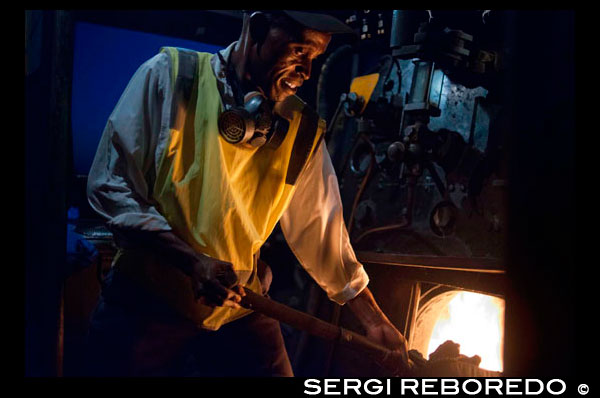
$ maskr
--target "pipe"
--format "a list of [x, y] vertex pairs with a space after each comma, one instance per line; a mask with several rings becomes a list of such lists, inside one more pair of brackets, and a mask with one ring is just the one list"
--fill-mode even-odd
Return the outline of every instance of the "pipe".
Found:
[[414, 34], [416, 33], [420, 23], [429, 21], [429, 13], [425, 10], [393, 10], [390, 40], [390, 48], [394, 49], [397, 48], [414, 43]]
[[370, 161], [368, 169], [366, 173], [361, 182], [354, 199], [348, 224], [348, 235], [350, 236], [353, 228], [354, 222], [355, 212], [363, 192], [371, 176], [372, 171], [375, 161], [375, 152], [373, 143], [371, 142], [365, 134], [361, 134], [360, 139], [364, 140], [369, 145], [370, 151]]
[[387, 231], [391, 230], [402, 229], [406, 228], [410, 226], [409, 222], [406, 219], [402, 222], [398, 224], [394, 224], [378, 227], [373, 228], [363, 232], [361, 235], [359, 235], [353, 243], [355, 245], [359, 243], [364, 237], [371, 234], [375, 232]]
[[352, 46], [348, 44], [340, 47], [331, 54], [324, 63], [322, 67], [317, 86], [317, 112], [321, 117], [326, 118], [328, 112], [327, 105], [327, 101], [325, 97], [326, 89], [326, 83], [331, 72], [335, 68], [331, 67], [342, 58], [342, 56], [351, 51], [352, 51]]

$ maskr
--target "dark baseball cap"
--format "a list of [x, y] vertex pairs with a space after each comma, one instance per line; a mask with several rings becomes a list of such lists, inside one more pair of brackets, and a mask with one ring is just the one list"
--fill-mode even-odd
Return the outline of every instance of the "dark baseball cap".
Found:
[[304, 27], [321, 32], [331, 34], [355, 34], [354, 30], [344, 23], [333, 16], [325, 14], [301, 11], [289, 10], [282, 10], [280, 11]]

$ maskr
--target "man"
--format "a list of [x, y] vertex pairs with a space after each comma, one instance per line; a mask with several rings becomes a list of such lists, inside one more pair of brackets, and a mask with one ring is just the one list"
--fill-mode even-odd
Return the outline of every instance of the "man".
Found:
[[[353, 253], [344, 224], [337, 181], [322, 136], [324, 125], [293, 94], [311, 75], [312, 60], [325, 52], [332, 34], [346, 31], [347, 26], [329, 16], [288, 11], [245, 15], [241, 39], [216, 55], [187, 52], [169, 47], [139, 67], [107, 122], [88, 180], [88, 198], [93, 208], [107, 219], [119, 249], [90, 329], [90, 373], [98, 375], [293, 376], [278, 322], [239, 306], [245, 288], [265, 294], [268, 287], [268, 270], [259, 269], [258, 252], [278, 221], [300, 263], [335, 302], [348, 304], [366, 329], [368, 337], [394, 350], [400, 361], [408, 361], [404, 339], [379, 308], [367, 287], [368, 277]], [[222, 113], [247, 104], [248, 92], [257, 92], [289, 121], [277, 145], [235, 145], [224, 139]]]

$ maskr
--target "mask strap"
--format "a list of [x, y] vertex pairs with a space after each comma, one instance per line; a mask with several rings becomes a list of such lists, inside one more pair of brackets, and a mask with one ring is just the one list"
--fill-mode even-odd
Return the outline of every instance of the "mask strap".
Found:
[[236, 74], [233, 67], [230, 63], [225, 60], [221, 53], [222, 52], [216, 52], [220, 60], [225, 66], [225, 71], [227, 80], [231, 86], [237, 106], [244, 106], [244, 101], [242, 92], [239, 86], [239, 82]]

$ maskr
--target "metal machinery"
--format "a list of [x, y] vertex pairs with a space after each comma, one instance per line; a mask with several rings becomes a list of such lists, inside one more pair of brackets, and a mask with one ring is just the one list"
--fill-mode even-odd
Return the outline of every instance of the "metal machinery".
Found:
[[[501, 189], [505, 182], [498, 169], [502, 144], [501, 130], [495, 126], [502, 107], [498, 96], [494, 97], [501, 68], [501, 55], [496, 49], [481, 49], [473, 35], [446, 26], [446, 19], [437, 16], [421, 22], [411, 40], [406, 21], [417, 22], [426, 12], [396, 10], [392, 22], [391, 53], [383, 60], [377, 83], [364, 106], [366, 96], [353, 92], [343, 94], [340, 102], [343, 113], [337, 113], [336, 118], [344, 118], [342, 129], [336, 120], [330, 123], [328, 146], [338, 173], [345, 207], [348, 213], [347, 224], [355, 245], [379, 232], [411, 229], [433, 235], [445, 248], [428, 247], [434, 254], [500, 257], [500, 242], [495, 238], [500, 235], [486, 234], [493, 242], [482, 247], [482, 234], [470, 240], [461, 226], [472, 217], [486, 225], [483, 230], [499, 232], [502, 227], [501, 212], [482, 197], [488, 194], [488, 185]], [[447, 241], [453, 238], [464, 241], [465, 245], [449, 248]], [[361, 90], [360, 83], [368, 76], [360, 76], [352, 81], [356, 91]]]
[[[366, 267], [371, 277], [371, 288], [388, 316], [411, 341], [419, 309], [430, 299], [449, 290], [468, 290], [503, 297], [504, 271], [502, 265], [506, 223], [505, 200], [506, 178], [503, 169], [503, 138], [502, 79], [504, 54], [497, 26], [489, 11], [468, 12], [464, 11], [442, 12], [393, 10], [390, 46], [372, 72], [358, 77], [355, 52], [351, 89], [342, 93], [334, 113], [328, 120], [327, 144], [339, 180], [347, 227], [358, 258]], [[325, 373], [346, 375], [353, 370], [339, 363], [357, 363], [351, 354], [332, 347], [326, 360]], [[320, 312], [333, 321], [360, 327], [348, 312], [336, 305], [328, 314], [322, 302]], [[361, 32], [361, 46], [371, 37], [367, 19], [354, 16], [346, 20]], [[343, 58], [342, 51], [351, 54], [352, 50], [347, 45], [329, 58]], [[323, 68], [321, 78], [327, 78], [325, 71], [337, 67], [328, 59]], [[321, 106], [321, 117], [328, 117], [327, 110]], [[320, 105], [325, 94], [321, 92], [318, 99]]]

